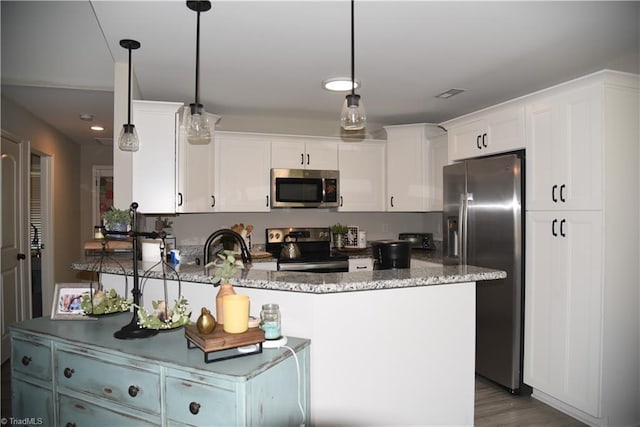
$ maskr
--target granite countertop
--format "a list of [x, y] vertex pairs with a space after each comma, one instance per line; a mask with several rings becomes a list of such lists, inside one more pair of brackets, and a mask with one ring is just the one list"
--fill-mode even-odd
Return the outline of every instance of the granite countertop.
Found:
[[[234, 286], [242, 287], [318, 294], [357, 291], [373, 290], [448, 284], [499, 279], [505, 277], [507, 272], [467, 265], [440, 265], [406, 269], [365, 271], [338, 273], [314, 273], [259, 270], [251, 268], [240, 270], [231, 282]], [[214, 270], [192, 263], [179, 264], [174, 270], [168, 267], [163, 270], [162, 265], [139, 261], [138, 266], [139, 277], [179, 279], [184, 282], [204, 283], [209, 284], [213, 283]], [[100, 265], [100, 257], [88, 257], [72, 264], [70, 268], [80, 271], [100, 271], [107, 273], [133, 276], [132, 260], [128, 255], [113, 255], [105, 258]], [[436, 254], [421, 253], [414, 258], [434, 262], [443, 259]]]

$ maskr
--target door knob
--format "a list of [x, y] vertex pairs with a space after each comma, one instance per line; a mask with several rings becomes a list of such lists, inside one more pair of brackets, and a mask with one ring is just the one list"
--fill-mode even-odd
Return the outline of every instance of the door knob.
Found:
[[23, 253], [18, 253], [17, 256], [17, 260], [24, 260], [26, 259], [26, 255]]

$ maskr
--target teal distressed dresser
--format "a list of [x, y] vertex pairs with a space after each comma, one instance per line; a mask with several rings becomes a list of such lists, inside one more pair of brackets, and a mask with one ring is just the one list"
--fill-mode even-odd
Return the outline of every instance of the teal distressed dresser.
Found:
[[309, 420], [309, 340], [289, 338], [287, 345], [295, 351], [298, 364], [289, 349], [264, 349], [263, 353], [212, 363], [204, 363], [203, 351], [188, 348], [183, 329], [161, 333], [151, 338], [124, 340], [115, 339], [112, 334], [130, 321], [131, 314], [121, 314], [96, 320], [54, 321], [47, 318], [32, 319], [11, 326], [12, 358], [12, 403], [13, 419], [30, 420], [33, 425], [58, 426], [194, 426], [299, 425]]

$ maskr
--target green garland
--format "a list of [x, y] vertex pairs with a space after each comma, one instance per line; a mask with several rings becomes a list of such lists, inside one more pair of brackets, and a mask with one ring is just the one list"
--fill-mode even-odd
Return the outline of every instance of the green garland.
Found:
[[176, 300], [172, 309], [165, 312], [165, 305], [164, 301], [152, 301], [154, 312], [149, 314], [144, 307], [137, 306], [138, 310], [138, 325], [150, 329], [173, 329], [190, 324], [190, 311], [188, 307], [187, 300], [181, 296]]
[[132, 299], [126, 299], [118, 294], [113, 288], [105, 292], [98, 289], [93, 293], [93, 298], [88, 294], [84, 294], [81, 301], [81, 307], [86, 314], [101, 315], [129, 311], [133, 303]]

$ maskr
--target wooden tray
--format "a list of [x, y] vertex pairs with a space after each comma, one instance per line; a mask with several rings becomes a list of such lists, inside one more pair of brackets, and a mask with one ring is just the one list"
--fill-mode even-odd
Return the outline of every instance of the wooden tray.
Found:
[[[251, 255], [252, 259], [259, 259], [274, 258], [272, 253], [267, 252], [251, 252]], [[235, 254], [236, 259], [240, 259], [241, 258], [240, 254]]]
[[[233, 358], [258, 353], [262, 353], [262, 343], [265, 341], [264, 336], [264, 331], [258, 327], [254, 328], [249, 328], [247, 331], [240, 334], [230, 334], [224, 331], [222, 325], [217, 325], [213, 331], [207, 334], [201, 334], [196, 326], [192, 324], [184, 327], [184, 334], [187, 339], [187, 347], [192, 348], [190, 342], [205, 353], [205, 362], [208, 363]], [[215, 352], [240, 347], [252, 344], [258, 344], [258, 351], [244, 353], [240, 353], [215, 359], [210, 359], [209, 354]]]

